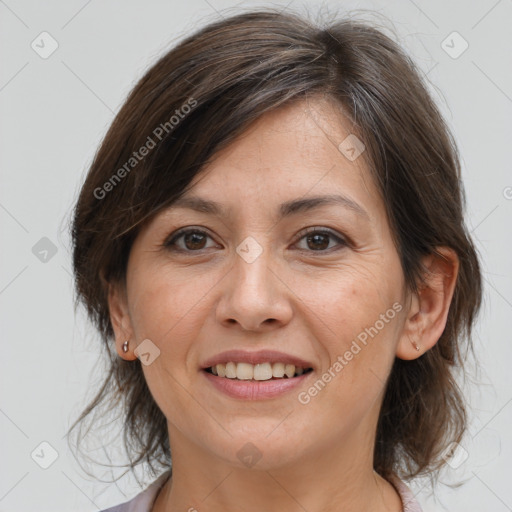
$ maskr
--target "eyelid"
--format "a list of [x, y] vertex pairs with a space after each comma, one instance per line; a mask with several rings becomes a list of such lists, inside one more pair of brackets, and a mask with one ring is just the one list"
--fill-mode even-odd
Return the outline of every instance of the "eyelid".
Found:
[[[165, 247], [171, 246], [177, 239], [186, 234], [190, 232], [197, 232], [203, 234], [207, 236], [213, 240], [213, 237], [205, 228], [192, 226], [186, 226], [179, 229], [169, 235], [164, 241], [162, 245]], [[195, 252], [200, 252], [198, 251], [185, 251], [190, 253]]]
[[[321, 226], [313, 226], [302, 229], [298, 234], [294, 243], [295, 244], [302, 240], [306, 236], [311, 233], [316, 233], [325, 234], [329, 235], [337, 241], [340, 246], [351, 246], [351, 240], [347, 237], [341, 234], [330, 228], [325, 227]], [[306, 251], [308, 252], [327, 253], [336, 249], [332, 248], [325, 251]]]
[[[298, 233], [293, 244], [296, 244], [309, 234], [314, 233], [326, 234], [335, 239], [339, 247], [333, 247], [327, 250], [321, 251], [317, 251], [302, 249], [298, 249], [303, 252], [309, 252], [322, 254], [329, 253], [340, 249], [344, 247], [353, 246], [352, 242], [349, 237], [343, 235], [332, 229], [322, 226], [311, 226], [301, 229]], [[205, 228], [192, 226], [186, 226], [181, 228], [180, 228], [167, 237], [163, 243], [162, 246], [166, 248], [174, 246], [174, 250], [190, 254], [197, 253], [199, 254], [206, 249], [201, 249], [196, 251], [188, 250], [177, 247], [175, 243], [177, 239], [190, 232], [196, 232], [205, 235], [214, 241], [214, 237]]]

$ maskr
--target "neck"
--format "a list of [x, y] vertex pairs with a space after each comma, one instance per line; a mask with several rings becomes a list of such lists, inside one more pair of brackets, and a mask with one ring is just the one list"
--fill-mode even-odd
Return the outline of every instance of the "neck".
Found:
[[284, 510], [292, 512], [340, 512], [359, 512], [369, 510], [376, 512], [402, 512], [402, 505], [399, 495], [392, 485], [372, 470], [372, 453], [363, 454], [348, 447], [342, 452], [331, 444], [321, 453], [317, 447], [314, 454], [304, 452], [303, 458], [295, 459], [292, 463], [269, 468], [257, 469], [258, 464], [251, 468], [239, 467], [220, 460], [196, 445], [190, 445], [186, 437], [173, 429], [170, 439], [175, 440], [171, 445], [173, 463], [172, 478], [167, 481], [157, 496], [152, 512], [200, 511], [204, 512], [221, 510], [233, 511], [242, 509], [247, 512], [280, 512]]

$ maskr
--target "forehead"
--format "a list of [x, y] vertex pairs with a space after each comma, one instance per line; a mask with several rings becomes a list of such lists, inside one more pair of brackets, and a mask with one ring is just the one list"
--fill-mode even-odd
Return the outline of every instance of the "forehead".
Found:
[[370, 175], [362, 153], [357, 158], [352, 157], [364, 148], [361, 140], [350, 131], [350, 124], [332, 101], [316, 98], [288, 104], [266, 113], [253, 123], [229, 145], [216, 153], [210, 161], [192, 181], [190, 190], [185, 196], [203, 197], [230, 208], [231, 203], [237, 203], [244, 208], [268, 207], [269, 203], [283, 204], [297, 198], [329, 195], [342, 196], [349, 207], [351, 202], [360, 205], [373, 217], [383, 213], [383, 204]]

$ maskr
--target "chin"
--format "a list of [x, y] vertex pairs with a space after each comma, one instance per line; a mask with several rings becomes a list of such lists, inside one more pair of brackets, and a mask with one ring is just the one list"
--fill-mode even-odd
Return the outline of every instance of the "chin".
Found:
[[251, 470], [274, 470], [295, 464], [298, 459], [304, 456], [305, 449], [303, 440], [307, 437], [304, 432], [297, 432], [291, 433], [284, 430], [277, 435], [276, 426], [280, 423], [274, 421], [271, 428], [252, 433], [248, 432], [244, 435], [238, 434], [215, 446], [222, 446], [226, 449], [215, 450], [217, 456], [222, 459], [228, 464], [238, 468], [245, 468]]

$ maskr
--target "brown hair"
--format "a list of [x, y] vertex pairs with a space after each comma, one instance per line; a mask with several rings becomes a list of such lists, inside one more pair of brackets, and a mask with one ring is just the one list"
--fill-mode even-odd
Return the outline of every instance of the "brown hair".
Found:
[[[465, 204], [457, 146], [413, 62], [397, 43], [367, 22], [344, 18], [324, 26], [314, 26], [302, 16], [266, 8], [225, 18], [201, 29], [161, 57], [136, 84], [110, 127], [92, 163], [76, 205], [72, 230], [74, 271], [77, 294], [100, 333], [110, 366], [101, 389], [70, 430], [103, 405], [106, 411], [122, 402], [125, 446], [132, 471], [139, 462], [158, 463], [167, 469], [171, 464], [166, 418], [153, 400], [144, 378], [139, 360], [127, 362], [115, 354], [107, 298], [108, 282], [124, 282], [127, 260], [133, 242], [143, 224], [185, 192], [193, 178], [213, 156], [264, 113], [285, 104], [319, 94], [336, 102], [352, 124], [351, 131], [367, 146], [363, 156], [383, 198], [408, 290], [416, 292], [424, 274], [420, 259], [442, 245], [452, 247], [460, 259], [459, 272], [444, 332], [435, 346], [414, 361], [396, 359], [390, 374], [378, 424], [373, 468], [385, 478], [395, 474], [402, 478], [435, 473], [444, 464], [442, 453], [449, 443], [460, 440], [467, 424], [465, 406], [452, 371], [463, 363], [460, 348], [465, 338], [470, 348], [472, 327], [481, 303], [481, 275], [477, 254], [462, 217]], [[139, 160], [142, 146], [149, 150]]]

